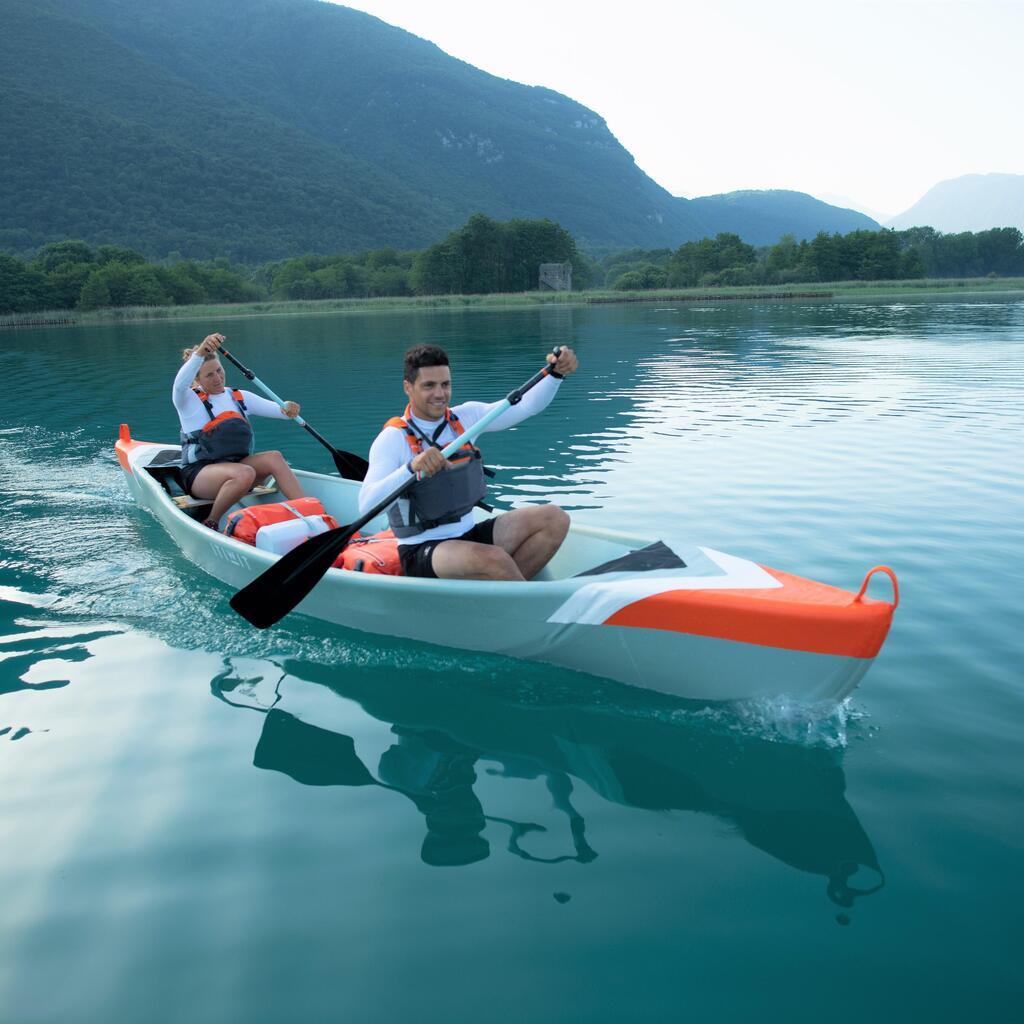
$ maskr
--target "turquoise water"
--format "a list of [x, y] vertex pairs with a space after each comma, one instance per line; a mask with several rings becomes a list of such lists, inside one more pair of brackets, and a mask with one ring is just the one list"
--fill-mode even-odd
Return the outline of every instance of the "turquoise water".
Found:
[[[9, 390], [0, 419], [0, 822], [0, 1019], [7, 1022], [747, 1020], [1002, 1019], [1019, 1014], [1021, 983], [1022, 622], [1024, 303], [878, 303], [597, 308], [259, 319], [0, 333], [0, 363]], [[162, 529], [130, 501], [111, 447], [121, 420], [141, 439], [175, 439], [169, 391], [180, 348], [209, 330], [224, 329], [232, 349], [338, 447], [363, 452], [385, 418], [401, 411], [400, 354], [412, 341], [439, 341], [453, 354], [456, 400], [497, 398], [530, 375], [554, 344], [573, 344], [582, 366], [544, 415], [486, 442], [500, 505], [556, 499], [584, 522], [656, 535], [661, 531], [854, 590], [869, 566], [886, 562], [899, 572], [903, 600], [884, 651], [849, 703], [833, 709], [790, 702], [698, 709], [559, 670], [354, 633], [296, 616], [261, 634], [230, 613], [227, 589], [180, 556]], [[258, 440], [304, 467], [328, 471], [328, 455], [293, 424], [258, 424]]]

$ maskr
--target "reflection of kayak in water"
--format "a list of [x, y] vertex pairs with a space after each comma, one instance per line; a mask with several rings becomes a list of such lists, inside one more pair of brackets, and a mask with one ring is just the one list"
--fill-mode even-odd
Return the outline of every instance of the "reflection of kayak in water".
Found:
[[[302, 784], [322, 786], [381, 786], [406, 795], [423, 815], [427, 829], [421, 855], [428, 864], [463, 865], [489, 856], [490, 844], [484, 830], [505, 835], [508, 851], [533, 861], [590, 861], [600, 854], [600, 839], [586, 834], [585, 820], [572, 801], [574, 779], [611, 803], [654, 811], [688, 811], [709, 814], [732, 825], [747, 842], [792, 867], [828, 878], [828, 896], [841, 907], [880, 887], [883, 878], [872, 844], [845, 797], [845, 777], [834, 751], [714, 732], [704, 725], [663, 716], [655, 706], [633, 707], [628, 714], [595, 708], [527, 706], [464, 686], [453, 687], [442, 673], [417, 670], [415, 675], [365, 669], [342, 677], [332, 668], [306, 663], [276, 664], [267, 661], [228, 667], [213, 683], [214, 692], [226, 702], [266, 712], [253, 763], [259, 768], [284, 773]], [[535, 815], [541, 818], [552, 804], [567, 822], [557, 856], [538, 856], [536, 833], [547, 830], [536, 822], [517, 822], [487, 814], [474, 789], [479, 771], [500, 779], [543, 779], [547, 792]], [[391, 725], [390, 746], [380, 755], [375, 775], [357, 754], [353, 739], [344, 733], [354, 714], [337, 696], [357, 702], [371, 717]]]
[[[539, 577], [528, 583], [415, 579], [330, 569], [298, 607], [304, 613], [354, 629], [545, 662], [684, 698], [711, 701], [788, 695], [804, 701], [838, 701], [850, 693], [880, 650], [889, 629], [895, 604], [803, 579], [707, 548], [657, 541], [574, 524], [560, 551]], [[116, 447], [134, 498], [157, 517], [187, 556], [226, 584], [240, 588], [268, 569], [278, 557], [208, 529], [173, 503], [165, 486], [177, 448], [130, 440], [125, 429]], [[318, 498], [340, 524], [357, 520], [358, 483], [335, 477], [298, 472], [305, 494]], [[245, 505], [280, 501], [276, 495], [247, 495]]]

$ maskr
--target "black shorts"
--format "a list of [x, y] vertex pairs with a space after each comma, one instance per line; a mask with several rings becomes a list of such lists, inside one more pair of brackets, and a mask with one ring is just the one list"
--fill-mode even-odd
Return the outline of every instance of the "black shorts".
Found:
[[490, 518], [477, 523], [467, 532], [457, 537], [436, 539], [413, 545], [399, 544], [399, 553], [403, 575], [424, 578], [437, 578], [432, 566], [433, 552], [438, 545], [450, 540], [458, 540], [493, 545], [493, 537], [495, 518]]
[[191, 497], [197, 497], [191, 492], [195, 480], [201, 470], [208, 466], [226, 462], [231, 463], [240, 462], [247, 456], [238, 456], [215, 460], [202, 460], [182, 466], [180, 471], [183, 488]]

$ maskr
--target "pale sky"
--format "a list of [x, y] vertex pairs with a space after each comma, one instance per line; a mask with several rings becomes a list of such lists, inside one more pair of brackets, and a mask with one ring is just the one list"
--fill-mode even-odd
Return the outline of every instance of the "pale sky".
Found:
[[692, 197], [747, 188], [789, 188], [889, 216], [902, 212], [939, 181], [969, 173], [1024, 173], [1024, 100], [1021, 67], [1024, 50], [1024, 0], [675, 0], [641, 0], [610, 4], [595, 0], [348, 0], [346, 4], [436, 43], [444, 51], [494, 75], [562, 92], [596, 111], [645, 172], [674, 195]]

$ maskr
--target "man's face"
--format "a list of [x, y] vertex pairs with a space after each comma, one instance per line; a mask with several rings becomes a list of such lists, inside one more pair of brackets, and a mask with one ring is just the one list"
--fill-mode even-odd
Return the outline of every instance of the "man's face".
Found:
[[449, 366], [421, 367], [414, 382], [403, 381], [404, 389], [410, 403], [412, 414], [422, 419], [437, 420], [443, 418], [446, 407], [450, 404], [451, 390], [451, 375]]

